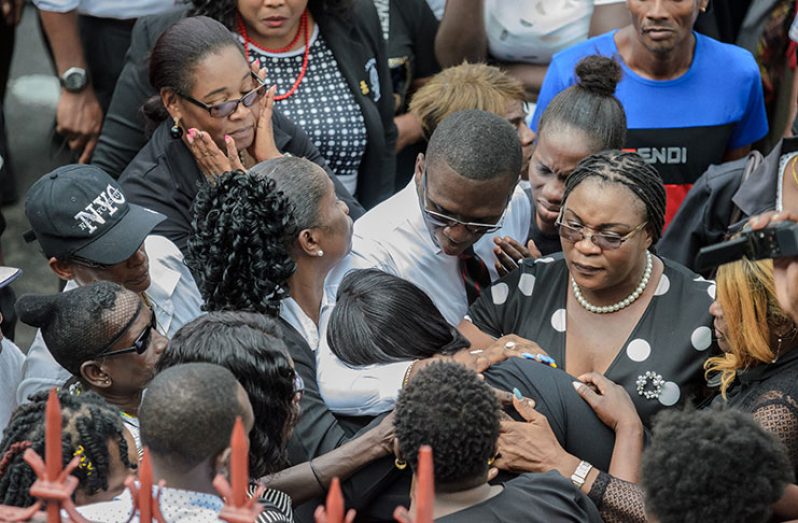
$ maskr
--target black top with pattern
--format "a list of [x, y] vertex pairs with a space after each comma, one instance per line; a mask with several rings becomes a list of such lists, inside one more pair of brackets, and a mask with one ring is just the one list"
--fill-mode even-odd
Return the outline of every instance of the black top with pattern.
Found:
[[[624, 387], [631, 397], [644, 424], [648, 427], [651, 416], [663, 408], [673, 406], [698, 392], [703, 386], [703, 364], [713, 345], [711, 328], [712, 318], [707, 310], [714, 298], [715, 284], [664, 258], [664, 271], [653, 298], [627, 340], [605, 373], [606, 377]], [[513, 334], [535, 341], [562, 367], [565, 360], [566, 331], [567, 321], [566, 300], [570, 285], [570, 277], [562, 253], [535, 260], [523, 260], [519, 268], [496, 283], [473, 304], [469, 311], [469, 319], [485, 333], [495, 337]], [[644, 379], [643, 390], [638, 390], [637, 381]]]
[[[712, 406], [718, 408], [735, 408], [752, 414], [754, 420], [783, 444], [787, 452], [787, 456], [794, 469], [798, 474], [798, 350], [793, 350], [781, 356], [775, 363], [755, 367], [739, 372], [736, 380], [727, 392], [726, 401], [718, 394], [712, 402]], [[597, 479], [589, 494], [598, 507], [605, 522], [610, 523], [618, 522], [631, 523], [646, 521], [643, 491], [638, 485], [620, 480], [602, 472]]]
[[[362, 112], [333, 54], [316, 25], [310, 37], [310, 47], [307, 71], [295, 93], [287, 99], [275, 102], [277, 107], [308, 134], [333, 171], [352, 194], [356, 194], [358, 170], [367, 145], [367, 132]], [[277, 96], [287, 93], [292, 87], [299, 76], [303, 62], [304, 48], [279, 54], [268, 54], [250, 44], [249, 51], [252, 58], [257, 58], [267, 71], [267, 85], [277, 84]]]

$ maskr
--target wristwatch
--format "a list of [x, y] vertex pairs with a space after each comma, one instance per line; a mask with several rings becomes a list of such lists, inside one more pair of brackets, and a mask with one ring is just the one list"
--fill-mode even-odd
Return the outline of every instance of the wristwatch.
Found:
[[76, 93], [82, 91], [88, 84], [88, 75], [85, 69], [78, 67], [71, 67], [65, 71], [63, 75], [59, 78], [61, 86], [68, 92]]
[[579, 489], [583, 486], [586, 480], [588, 474], [592, 468], [592, 465], [585, 461], [581, 461], [573, 474], [570, 479], [576, 488]]

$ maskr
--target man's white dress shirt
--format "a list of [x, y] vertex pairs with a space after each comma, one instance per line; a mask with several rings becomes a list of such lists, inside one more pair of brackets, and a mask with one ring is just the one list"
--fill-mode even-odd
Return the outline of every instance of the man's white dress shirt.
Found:
[[[468, 309], [468, 302], [457, 256], [446, 255], [434, 242], [424, 220], [415, 184], [412, 179], [404, 189], [368, 212], [354, 223], [352, 251], [328, 276], [325, 290], [328, 296], [335, 297], [341, 281], [349, 271], [359, 269], [376, 268], [411, 281], [427, 293], [449, 323], [456, 326], [464, 317]], [[317, 378], [321, 393], [331, 411], [349, 415], [373, 415], [392, 409], [410, 361], [355, 368], [348, 367], [333, 354], [326, 341], [326, 323], [332, 308], [328, 308], [328, 313], [321, 315], [320, 326], [322, 334], [317, 355]], [[494, 265], [494, 237], [510, 236], [522, 244], [526, 243], [532, 215], [529, 198], [520, 187], [516, 187], [505, 214], [502, 228], [481, 238], [474, 246], [474, 250], [486, 264], [493, 281], [498, 278]]]

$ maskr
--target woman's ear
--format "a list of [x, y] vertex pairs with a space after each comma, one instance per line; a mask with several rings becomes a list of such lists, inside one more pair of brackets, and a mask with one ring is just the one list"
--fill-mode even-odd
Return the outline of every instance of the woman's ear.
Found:
[[95, 360], [88, 360], [81, 364], [80, 371], [82, 379], [95, 388], [105, 389], [112, 387], [113, 382], [109, 374], [105, 370], [101, 364]]
[[313, 257], [317, 257], [322, 250], [320, 244], [320, 234], [319, 229], [304, 229], [299, 232], [297, 241], [299, 248], [303, 254]]
[[163, 88], [160, 92], [161, 99], [164, 106], [172, 119], [182, 119], [182, 113], [179, 101], [179, 97], [173, 89], [167, 88]]

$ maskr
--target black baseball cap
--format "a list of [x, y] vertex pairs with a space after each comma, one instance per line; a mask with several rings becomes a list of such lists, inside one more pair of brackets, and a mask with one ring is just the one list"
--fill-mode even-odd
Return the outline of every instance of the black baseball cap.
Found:
[[103, 265], [114, 265], [131, 257], [157, 224], [167, 218], [162, 214], [128, 202], [118, 183], [97, 166], [74, 164], [60, 167], [41, 177], [27, 192], [25, 204], [25, 213], [32, 227], [24, 236], [27, 242], [37, 239], [46, 257], [62, 258], [76, 256]]

